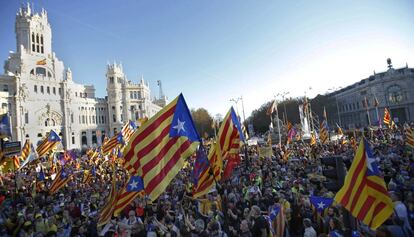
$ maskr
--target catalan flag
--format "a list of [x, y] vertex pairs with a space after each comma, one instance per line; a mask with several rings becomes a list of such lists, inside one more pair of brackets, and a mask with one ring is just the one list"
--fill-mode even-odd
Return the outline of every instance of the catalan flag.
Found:
[[67, 172], [63, 169], [65, 168], [61, 168], [57, 174], [56, 174], [55, 178], [52, 183], [49, 189], [49, 194], [51, 195], [55, 194], [58, 190], [65, 186], [69, 181], [71, 177], [71, 175], [67, 174]]
[[[20, 167], [20, 169], [21, 169], [31, 162], [35, 160], [38, 156], [37, 157], [36, 151], [32, 143], [30, 145], [29, 154], [23, 162]], [[23, 152], [22, 150], [22, 154], [23, 156]]]
[[24, 162], [29, 156], [31, 151], [31, 143], [29, 139], [26, 139], [25, 143], [21, 151], [21, 153], [20, 160]]
[[391, 115], [388, 109], [386, 108], [384, 108], [384, 116], [383, 120], [384, 124], [388, 125], [389, 127], [391, 123]]
[[326, 144], [328, 142], [329, 138], [328, 129], [327, 121], [328, 120], [324, 119], [321, 124], [320, 127], [319, 136], [320, 134], [320, 140], [322, 144]]
[[287, 161], [289, 158], [292, 152], [291, 150], [286, 150], [283, 155], [282, 158], [284, 161]]
[[271, 206], [268, 211], [269, 215], [269, 221], [273, 234], [274, 237], [284, 237], [285, 227], [286, 223], [285, 222], [284, 209], [282, 205], [278, 204]]
[[137, 128], [136, 124], [132, 121], [128, 121], [123, 127], [121, 131], [121, 133], [125, 142], [127, 143], [130, 139], [132, 135], [136, 129]]
[[123, 188], [117, 195], [116, 203], [114, 207], [113, 215], [118, 216], [124, 208], [128, 206], [131, 202], [141, 195], [144, 189], [144, 180], [139, 176], [131, 176], [129, 180]]
[[161, 110], [134, 133], [124, 150], [124, 168], [132, 175], [136, 175], [141, 176], [144, 182], [145, 192], [153, 201], [161, 194], [184, 165], [185, 159], [194, 153], [201, 140], [196, 130], [189, 110], [182, 94], [181, 94]]
[[345, 208], [356, 218], [374, 230], [380, 226], [393, 212], [393, 203], [389, 195], [384, 181], [380, 174], [378, 163], [373, 155], [368, 142], [365, 138], [362, 138], [351, 166], [345, 178], [344, 184], [335, 197], [335, 201], [340, 204]]
[[412, 148], [413, 150], [414, 148], [414, 134], [413, 130], [409, 127], [408, 126], [405, 130], [406, 144], [408, 146]]
[[81, 181], [85, 184], [89, 183], [92, 179], [93, 178], [92, 173], [88, 170], [84, 170], [83, 181]]
[[317, 142], [316, 135], [313, 131], [311, 134], [311, 138], [310, 143], [311, 146], [316, 145]]
[[206, 151], [203, 145], [200, 145], [199, 149], [197, 151], [193, 169], [192, 174], [193, 182], [194, 186], [197, 186], [199, 181], [200, 176], [203, 172], [207, 171], [208, 172], [210, 166], [209, 161], [207, 156]]
[[105, 155], [109, 153], [118, 146], [123, 143], [123, 138], [122, 133], [119, 133], [112, 137], [108, 140], [102, 145], [102, 154]]
[[[219, 181], [221, 178], [221, 173], [223, 169], [223, 160], [230, 158], [232, 156], [237, 155], [238, 157], [239, 152], [240, 142], [245, 140], [241, 129], [241, 125], [239, 120], [233, 108], [231, 108], [225, 117], [220, 127], [218, 134], [216, 143], [211, 147], [208, 157], [209, 158], [210, 168], [201, 173], [198, 180], [198, 184], [194, 186], [193, 191], [193, 197], [196, 198], [200, 197], [208, 193], [215, 183], [215, 181]], [[212, 169], [213, 175], [210, 175], [210, 169]]]
[[117, 196], [116, 177], [116, 170], [114, 165], [113, 167], [112, 178], [112, 182], [110, 192], [107, 198], [107, 200], [100, 213], [98, 221], [97, 226], [101, 226], [106, 224], [111, 218], [113, 214], [115, 207]]
[[144, 118], [141, 118], [137, 120], [137, 125], [136, 123], [137, 127], [141, 127], [142, 126], [148, 121], [148, 117], [145, 116]]
[[37, 152], [39, 157], [43, 157], [45, 155], [57, 145], [61, 140], [59, 136], [58, 136], [52, 129], [49, 134], [36, 149]]

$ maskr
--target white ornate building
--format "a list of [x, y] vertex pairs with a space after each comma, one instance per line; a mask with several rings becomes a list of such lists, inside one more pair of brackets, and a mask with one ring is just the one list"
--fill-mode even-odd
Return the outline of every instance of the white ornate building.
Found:
[[61, 136], [64, 147], [68, 149], [97, 145], [101, 143], [105, 135], [111, 136], [116, 132], [120, 131], [124, 123], [129, 120], [135, 121], [140, 118], [153, 116], [167, 102], [165, 97], [156, 101], [151, 100], [149, 85], [142, 77], [140, 83], [135, 84], [127, 79], [123, 72], [122, 65], [115, 63], [107, 66], [106, 80], [107, 84], [107, 98], [95, 98], [95, 89], [93, 85], [81, 85], [73, 82], [71, 68], [65, 68], [63, 62], [59, 60], [52, 50], [52, 33], [46, 11], [42, 9], [40, 14], [33, 12], [29, 4], [25, 7], [20, 8], [16, 16], [15, 30], [16, 36], [16, 52], [11, 52], [4, 66], [5, 75], [0, 75], [0, 100], [3, 113], [6, 106], [11, 117], [13, 140], [23, 141], [28, 137], [36, 144], [52, 129]]

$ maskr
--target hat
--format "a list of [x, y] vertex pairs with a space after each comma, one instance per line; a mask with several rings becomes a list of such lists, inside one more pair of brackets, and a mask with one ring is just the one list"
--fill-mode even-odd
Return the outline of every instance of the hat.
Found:
[[43, 214], [38, 213], [35, 215], [35, 217], [36, 219], [43, 216], [41, 215]]

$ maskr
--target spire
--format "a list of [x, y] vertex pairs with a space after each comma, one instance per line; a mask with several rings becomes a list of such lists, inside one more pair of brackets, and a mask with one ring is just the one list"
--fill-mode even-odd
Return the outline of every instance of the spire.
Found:
[[142, 74], [141, 77], [140, 84], [144, 85], [145, 83], [144, 82], [144, 78]]

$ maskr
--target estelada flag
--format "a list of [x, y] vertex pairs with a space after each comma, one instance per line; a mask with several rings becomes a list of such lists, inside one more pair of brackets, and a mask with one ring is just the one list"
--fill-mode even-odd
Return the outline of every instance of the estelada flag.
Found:
[[362, 138], [351, 166], [345, 178], [344, 184], [335, 197], [335, 201], [340, 204], [352, 214], [356, 218], [374, 230], [384, 223], [392, 214], [394, 209], [393, 203], [389, 195], [384, 181], [380, 174], [378, 163], [373, 155], [368, 142], [365, 138]]

